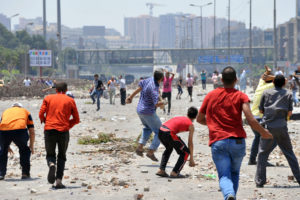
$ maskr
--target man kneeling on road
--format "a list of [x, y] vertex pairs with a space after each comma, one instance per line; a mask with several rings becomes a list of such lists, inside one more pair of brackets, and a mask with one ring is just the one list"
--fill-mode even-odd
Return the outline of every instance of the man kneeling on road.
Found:
[[[31, 153], [34, 153], [34, 147], [35, 135], [34, 126], [30, 112], [23, 108], [22, 104], [18, 103], [14, 103], [12, 107], [4, 111], [2, 115], [0, 127], [0, 180], [4, 180], [7, 170], [8, 152], [12, 152], [9, 146], [13, 141], [19, 149], [20, 158], [20, 162], [22, 169], [22, 179], [26, 179], [30, 178], [30, 159]], [[30, 140], [29, 147], [28, 146], [28, 140]], [[29, 129], [29, 135], [27, 134]]]

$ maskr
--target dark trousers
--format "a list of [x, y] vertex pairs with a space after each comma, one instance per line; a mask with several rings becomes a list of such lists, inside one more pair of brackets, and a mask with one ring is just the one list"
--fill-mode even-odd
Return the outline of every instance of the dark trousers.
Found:
[[192, 97], [193, 87], [187, 87], [188, 93], [190, 97]]
[[121, 105], [125, 105], [126, 103], [125, 104], [126, 96], [126, 89], [125, 88], [121, 88], [120, 91]]
[[[249, 160], [253, 162], [257, 160], [256, 159], [258, 154], [260, 139], [261, 138], [260, 134], [256, 131], [252, 129], [253, 132], [255, 136], [253, 140], [250, 152], [250, 156]], [[271, 151], [273, 151], [273, 150], [277, 145], [276, 141], [274, 139], [273, 142], [274, 140], [273, 145]], [[261, 122], [261, 118], [256, 118], [256, 119], [259, 123]]]
[[[50, 162], [51, 163], [57, 164], [56, 179], [61, 179], [63, 178], [65, 165], [66, 159], [66, 152], [68, 147], [69, 139], [69, 132], [60, 132], [56, 130], [45, 130], [45, 139], [46, 157], [48, 166], [50, 166]], [[57, 163], [56, 161], [56, 144], [58, 147]]]
[[28, 144], [29, 136], [27, 130], [23, 129], [25, 130], [5, 131], [0, 131], [0, 175], [5, 177], [7, 169], [8, 153], [8, 149], [12, 141], [13, 142], [14, 142], [19, 149], [20, 160], [20, 164], [22, 168], [22, 174], [26, 175], [30, 175], [30, 160], [31, 152], [29, 146], [28, 148]]
[[283, 127], [281, 128], [268, 128], [268, 129], [273, 136], [273, 141], [272, 139], [260, 139], [259, 151], [258, 158], [257, 168], [255, 180], [257, 185], [264, 185], [266, 182], [266, 170], [267, 160], [269, 156], [273, 149], [272, 148], [275, 140], [286, 158], [288, 162], [294, 176], [300, 185], [300, 173], [298, 161], [293, 151], [293, 149], [290, 138], [289, 136], [287, 127]]
[[206, 80], [202, 80], [202, 86], [203, 90], [206, 90]]
[[171, 105], [171, 96], [172, 96], [171, 92], [163, 92], [162, 97], [163, 99], [167, 98], [168, 100], [168, 113], [170, 113]]
[[167, 132], [160, 130], [158, 136], [161, 142], [165, 147], [166, 149], [163, 154], [161, 162], [160, 167], [161, 170], [165, 170], [167, 163], [174, 148], [179, 155], [179, 157], [176, 164], [173, 169], [174, 172], [178, 174], [182, 169], [190, 153], [189, 149], [181, 139], [180, 137], [176, 136], [176, 135], [172, 137], [170, 133], [171, 132]]

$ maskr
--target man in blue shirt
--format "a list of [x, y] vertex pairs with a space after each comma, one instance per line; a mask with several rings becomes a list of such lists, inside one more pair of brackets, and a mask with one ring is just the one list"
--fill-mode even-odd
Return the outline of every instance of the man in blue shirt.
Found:
[[154, 137], [150, 146], [149, 150], [146, 155], [149, 158], [154, 161], [158, 161], [154, 154], [160, 144], [159, 137], [158, 139], [158, 134], [161, 124], [160, 118], [156, 115], [156, 107], [163, 107], [164, 105], [163, 101], [160, 101], [159, 92], [159, 84], [163, 81], [164, 75], [162, 71], [155, 71], [153, 77], [140, 81], [139, 88], [134, 91], [126, 100], [127, 104], [131, 103], [134, 96], [141, 92], [139, 102], [137, 108], [137, 112], [139, 117], [141, 121], [144, 126], [142, 134], [140, 139], [138, 148], [136, 150], [137, 155], [142, 156], [144, 151], [143, 149], [153, 131], [155, 133]]
[[203, 90], [206, 90], [206, 71], [204, 70], [202, 70], [200, 75], [201, 75], [202, 86]]

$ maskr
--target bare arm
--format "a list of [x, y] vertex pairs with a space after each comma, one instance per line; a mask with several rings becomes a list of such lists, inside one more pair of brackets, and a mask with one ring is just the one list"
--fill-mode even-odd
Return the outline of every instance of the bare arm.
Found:
[[292, 111], [288, 111], [288, 118], [292, 116]]
[[196, 119], [198, 123], [202, 124], [203, 125], [207, 125], [206, 121], [206, 117], [205, 114], [204, 114], [200, 112], [199, 112], [197, 116], [197, 119]]
[[261, 137], [265, 139], [271, 139], [273, 138], [272, 134], [269, 133], [269, 131], [262, 127], [258, 122], [253, 116], [251, 112], [250, 106], [249, 103], [244, 103], [242, 106], [243, 111], [248, 122], [251, 127], [251, 128], [260, 133]]
[[29, 128], [29, 138], [30, 136], [29, 143], [29, 147], [30, 149], [32, 154], [34, 154], [34, 150], [35, 136], [35, 132], [34, 128]]
[[189, 130], [188, 146], [188, 147], [190, 151], [190, 160], [189, 165], [190, 167], [194, 167], [196, 165], [194, 161], [193, 150], [194, 149], [193, 144], [193, 139], [194, 129], [194, 125], [190, 125]]
[[140, 87], [134, 91], [126, 100], [127, 105], [128, 104], [132, 103], [132, 99], [140, 92], [141, 92], [142, 88]]

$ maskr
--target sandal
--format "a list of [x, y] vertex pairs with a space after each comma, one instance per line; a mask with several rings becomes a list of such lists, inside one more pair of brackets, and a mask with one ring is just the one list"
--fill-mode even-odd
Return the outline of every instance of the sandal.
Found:
[[179, 174], [176, 176], [170, 175], [170, 178], [187, 178], [187, 176]]
[[164, 177], [169, 177], [169, 176], [165, 171], [163, 174], [159, 173], [156, 173], [157, 176]]
[[145, 155], [153, 161], [158, 162], [158, 160], [155, 156], [154, 154], [150, 154], [148, 153]]
[[143, 152], [145, 151], [140, 151], [139, 149], [135, 149], [137, 150], [135, 151], [137, 155], [143, 157]]

